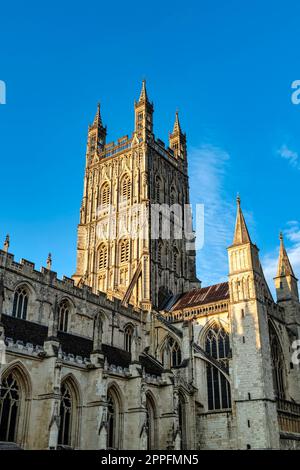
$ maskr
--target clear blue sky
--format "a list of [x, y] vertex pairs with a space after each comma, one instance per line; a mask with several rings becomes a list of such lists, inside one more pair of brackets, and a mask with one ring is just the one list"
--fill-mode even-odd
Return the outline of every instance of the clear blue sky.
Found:
[[300, 107], [291, 103], [291, 82], [300, 78], [299, 43], [300, 4], [296, 1], [202, 1], [101, 2], [92, 0], [87, 2], [54, 1], [46, 5], [40, 2], [5, 2], [1, 7], [0, 48], [1, 52], [0, 79], [7, 83], [7, 105], [0, 105], [1, 202], [0, 219], [0, 237], [3, 241], [7, 232], [11, 235], [11, 253], [35, 262], [38, 269], [45, 261], [50, 250], [53, 254], [53, 268], [60, 274], [71, 275], [75, 269], [76, 247], [76, 230], [82, 193], [87, 125], [93, 119], [97, 102], [101, 101], [103, 118], [108, 127], [108, 142], [133, 131], [133, 100], [138, 97], [142, 78], [146, 77], [148, 92], [155, 105], [154, 123], [156, 135], [166, 141], [178, 106], [182, 126], [187, 133], [190, 155], [192, 202], [205, 202], [207, 218], [206, 242], [198, 257], [198, 274], [205, 284], [226, 278], [226, 247], [232, 240], [235, 193], [240, 193], [252, 237], [261, 249], [261, 255], [269, 275], [274, 266], [279, 230], [285, 231], [287, 244], [300, 276], [299, 182], [300, 170]]

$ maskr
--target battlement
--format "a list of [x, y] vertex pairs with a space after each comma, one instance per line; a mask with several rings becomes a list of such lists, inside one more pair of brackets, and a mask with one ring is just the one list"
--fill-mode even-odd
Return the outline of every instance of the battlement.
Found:
[[65, 276], [61, 279], [57, 278], [57, 273], [44, 267], [39, 271], [35, 269], [35, 263], [29, 261], [22, 258], [19, 263], [15, 261], [14, 254], [0, 250], [0, 273], [6, 270], [24, 276], [25, 279], [47, 285], [60, 291], [79, 298], [112, 311], [118, 312], [122, 314], [136, 318], [140, 315], [141, 311], [138, 309], [131, 306], [124, 307], [120, 299], [114, 298], [110, 300], [105, 293], [99, 291], [96, 293], [93, 292], [91, 287], [86, 285], [76, 286], [73, 279]]
[[109, 143], [104, 146], [104, 151], [100, 153], [99, 157], [104, 158], [108, 158], [116, 155], [117, 154], [122, 152], [127, 149], [131, 147], [132, 140], [133, 139], [128, 137], [128, 135], [118, 138], [117, 142], [113, 142]]

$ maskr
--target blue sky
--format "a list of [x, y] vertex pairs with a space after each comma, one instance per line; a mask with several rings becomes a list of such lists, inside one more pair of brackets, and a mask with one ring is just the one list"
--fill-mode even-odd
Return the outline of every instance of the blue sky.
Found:
[[226, 247], [232, 240], [236, 195], [239, 191], [252, 238], [261, 249], [261, 257], [268, 279], [272, 278], [277, 255], [279, 230], [283, 230], [296, 272], [300, 275], [300, 239], [299, 188], [300, 164], [300, 107], [291, 103], [291, 83], [300, 78], [299, 61], [299, 28], [300, 4], [296, 1], [201, 1], [104, 2], [92, 1], [86, 2], [53, 1], [48, 7], [40, 2], [6, 2], [1, 8], [0, 51], [0, 77], [7, 85], [7, 105], [0, 105], [1, 204], [0, 219], [0, 239], [10, 232], [11, 240], [10, 250], [18, 259], [22, 257], [36, 262], [37, 268], [44, 265], [49, 251], [53, 253], [53, 268], [60, 274], [70, 275], [75, 271], [76, 234], [82, 191], [87, 127], [93, 118], [97, 102], [101, 101], [103, 118], [108, 127], [108, 142], [133, 131], [133, 100], [138, 97], [142, 78], [147, 78], [148, 92], [155, 105], [155, 135], [166, 141], [173, 124], [175, 109], [179, 109], [182, 126], [187, 133], [190, 156], [189, 163], [193, 203], [204, 202], [206, 218], [204, 248], [198, 255], [198, 274], [205, 284], [217, 282], [227, 277]]

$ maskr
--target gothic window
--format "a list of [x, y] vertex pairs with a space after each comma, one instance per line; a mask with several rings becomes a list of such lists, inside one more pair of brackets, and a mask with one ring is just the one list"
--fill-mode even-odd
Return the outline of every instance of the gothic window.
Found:
[[127, 240], [122, 240], [120, 243], [120, 249], [119, 254], [120, 264], [123, 264], [129, 261], [129, 241]]
[[68, 301], [67, 300], [63, 300], [60, 304], [58, 308], [58, 330], [60, 331], [67, 332], [68, 330], [68, 326], [70, 310], [70, 305]]
[[124, 347], [126, 351], [131, 353], [132, 342], [133, 336], [133, 329], [132, 325], [127, 325], [124, 331]]
[[186, 429], [187, 410], [186, 401], [182, 393], [179, 393], [178, 406], [178, 415], [180, 434], [180, 449], [182, 450], [187, 449], [187, 434]]
[[16, 377], [12, 371], [7, 377], [3, 379], [0, 389], [0, 441], [16, 442], [16, 436], [19, 416], [19, 412], [21, 401], [21, 392], [19, 384]]
[[276, 332], [272, 324], [269, 322], [269, 327], [270, 343], [272, 359], [273, 377], [274, 388], [276, 397], [280, 399], [285, 399], [284, 370], [284, 360], [281, 346]]
[[100, 199], [101, 203], [101, 207], [103, 208], [106, 208], [110, 203], [110, 187], [108, 183], [106, 183], [102, 186]]
[[129, 176], [130, 175], [125, 175], [122, 180], [121, 183], [121, 202], [130, 201], [131, 197], [131, 180]]
[[174, 246], [173, 253], [173, 269], [175, 273], [178, 273], [179, 261], [179, 253], [177, 248], [175, 247]]
[[152, 450], [156, 448], [155, 443], [156, 432], [155, 425], [155, 405], [151, 396], [147, 394], [146, 401], [146, 419], [147, 441], [147, 450]]
[[107, 397], [107, 449], [120, 449], [120, 437], [121, 419], [120, 406], [120, 402], [115, 391], [113, 387], [108, 390]]
[[[229, 383], [225, 377], [217, 368], [210, 364], [207, 364], [207, 383], [208, 405], [208, 409], [211, 410], [226, 409], [231, 407], [231, 402], [230, 387]], [[228, 333], [221, 327], [217, 325], [213, 325], [209, 330], [206, 337], [206, 352], [215, 359], [227, 370], [229, 366], [228, 361], [229, 354], [230, 352], [229, 337]]]
[[72, 426], [73, 404], [73, 400], [71, 391], [67, 383], [64, 383], [61, 388], [61, 392], [60, 415], [60, 423], [58, 440], [58, 444], [64, 445], [71, 446], [71, 432]]
[[156, 177], [155, 182], [155, 188], [154, 186], [155, 191], [155, 195], [154, 196], [155, 202], [159, 204], [160, 202], [161, 183], [161, 181], [159, 177]]
[[16, 289], [14, 296], [12, 316], [23, 319], [25, 320], [27, 315], [28, 300], [29, 298], [28, 291], [26, 287], [22, 286]]
[[162, 362], [165, 368], [169, 368], [179, 366], [181, 363], [181, 350], [179, 345], [177, 341], [175, 341], [172, 337], [168, 336], [165, 342], [162, 352]]
[[103, 244], [99, 247], [98, 254], [98, 270], [102, 270], [107, 268], [107, 246]]

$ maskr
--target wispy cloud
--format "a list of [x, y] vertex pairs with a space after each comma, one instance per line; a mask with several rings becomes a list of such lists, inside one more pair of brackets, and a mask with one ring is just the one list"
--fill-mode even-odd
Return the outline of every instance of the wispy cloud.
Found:
[[300, 169], [300, 159], [299, 154], [295, 151], [291, 150], [288, 146], [284, 144], [281, 147], [277, 152], [282, 158], [287, 160], [291, 166], [295, 168]]
[[[284, 232], [285, 239], [285, 243], [289, 258], [291, 262], [295, 275], [300, 275], [300, 222], [296, 221], [289, 221], [286, 225]], [[262, 260], [262, 265], [264, 270], [265, 276], [271, 290], [274, 295], [274, 283], [273, 278], [275, 277], [277, 270], [278, 257], [279, 245], [278, 241], [278, 247], [273, 251], [265, 255]]]
[[227, 280], [228, 268], [228, 261], [226, 248], [232, 240], [235, 220], [235, 204], [230, 199], [224, 188], [224, 183], [229, 163], [230, 157], [228, 153], [222, 149], [218, 147], [210, 145], [204, 145], [198, 148], [192, 148], [189, 155], [189, 169], [192, 204], [204, 204], [205, 219], [204, 226], [204, 245], [202, 249], [197, 252], [197, 272], [204, 285], [216, 283]]

